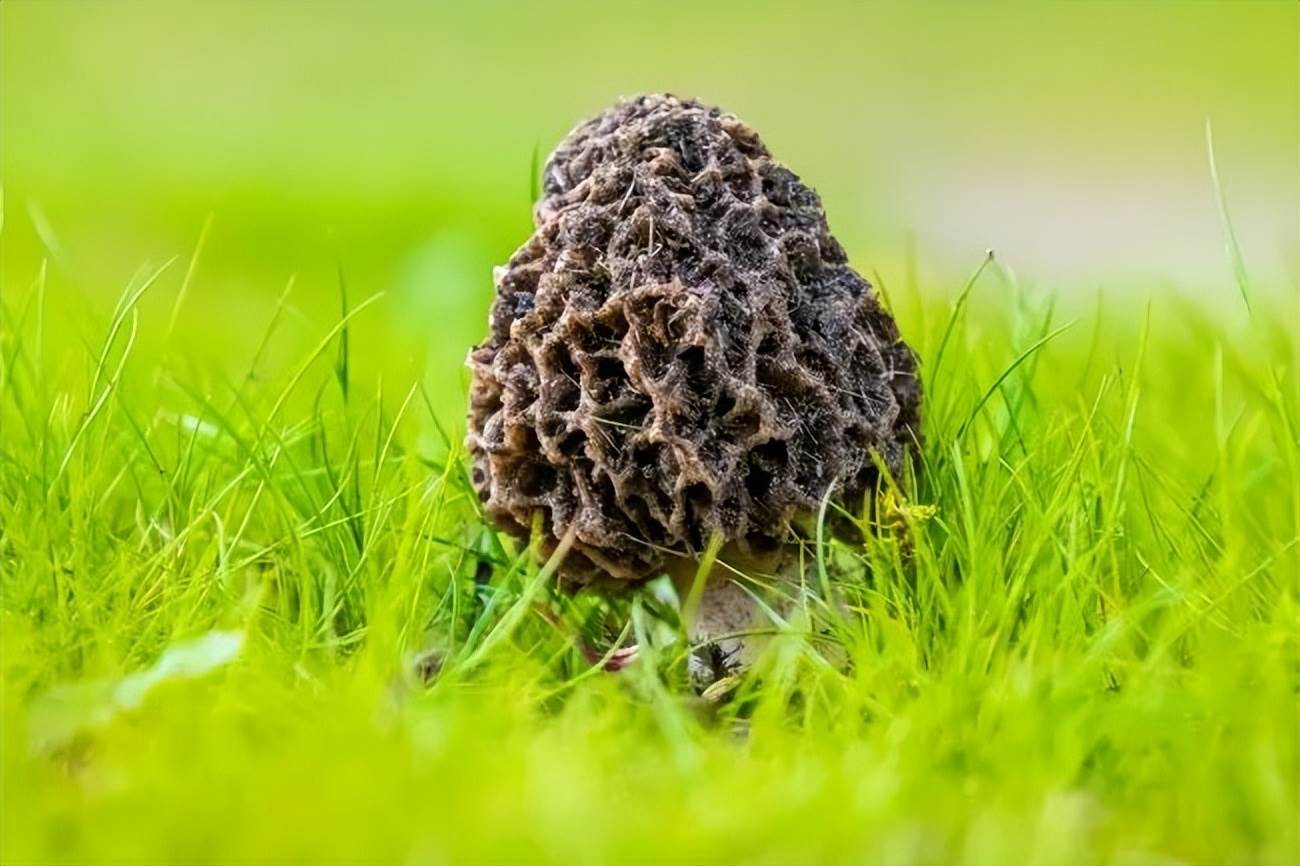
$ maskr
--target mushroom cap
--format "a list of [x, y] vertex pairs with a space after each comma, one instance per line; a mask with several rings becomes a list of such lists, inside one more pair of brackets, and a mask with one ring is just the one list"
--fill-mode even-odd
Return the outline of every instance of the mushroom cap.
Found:
[[698, 102], [655, 93], [622, 101], [574, 129], [549, 158], [534, 215], [536, 231], [496, 273], [489, 335], [469, 356], [472, 378], [468, 438], [473, 484], [490, 520], [511, 534], [526, 537], [539, 510], [550, 547], [572, 530], [575, 542], [562, 571], [576, 581], [652, 578], [673, 558], [697, 554], [714, 534], [752, 549], [774, 549], [786, 540], [794, 517], [815, 510], [827, 494], [855, 513], [879, 478], [872, 451], [895, 473], [919, 427], [920, 392], [913, 355], [867, 282], [849, 267], [844, 250], [829, 232], [819, 196], [771, 156], [755, 132], [733, 115]]

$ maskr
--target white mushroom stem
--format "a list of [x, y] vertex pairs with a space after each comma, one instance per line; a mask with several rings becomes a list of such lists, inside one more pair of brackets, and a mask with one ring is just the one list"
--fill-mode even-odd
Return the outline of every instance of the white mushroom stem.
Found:
[[783, 573], [798, 567], [796, 559], [786, 556], [784, 551], [758, 556], [733, 544], [722, 546], [715, 537], [698, 562], [683, 560], [670, 570], [680, 597], [685, 597], [682, 611], [693, 653], [690, 662], [692, 676], [703, 689], [726, 676], [742, 671], [751, 665], [765, 642], [759, 634], [772, 624], [764, 620], [752, 592], [742, 584], [739, 575]]

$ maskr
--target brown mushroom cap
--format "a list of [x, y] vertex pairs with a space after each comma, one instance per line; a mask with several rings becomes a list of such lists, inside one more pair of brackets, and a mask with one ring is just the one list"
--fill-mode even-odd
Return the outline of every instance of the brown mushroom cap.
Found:
[[469, 354], [473, 377], [468, 436], [473, 482], [489, 518], [506, 531], [524, 537], [539, 509], [551, 543], [573, 530], [576, 540], [563, 571], [581, 581], [604, 577], [635, 580], [655, 576], [672, 557], [696, 554], [716, 531], [727, 540], [771, 548], [785, 541], [793, 516], [816, 509], [827, 492], [855, 512], [878, 480], [872, 450], [895, 472], [919, 422], [920, 393], [913, 354], [828, 229], [819, 196], [771, 156], [754, 131], [732, 115], [696, 102], [659, 94], [622, 101], [572, 131], [545, 166], [543, 196], [535, 208], [536, 231], [497, 274], [489, 337]]

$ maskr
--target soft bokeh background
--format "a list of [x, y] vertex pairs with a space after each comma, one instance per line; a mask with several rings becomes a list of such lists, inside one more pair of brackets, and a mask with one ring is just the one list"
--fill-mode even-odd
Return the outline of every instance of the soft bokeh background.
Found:
[[353, 299], [384, 291], [379, 311], [360, 320], [359, 364], [413, 363], [448, 378], [483, 327], [492, 264], [503, 261], [529, 231], [530, 168], [570, 127], [620, 95], [661, 88], [722, 104], [757, 126], [774, 152], [821, 191], [833, 226], [861, 270], [889, 282], [952, 283], [970, 272], [988, 247], [1030, 284], [1079, 293], [1169, 283], [1213, 302], [1236, 296], [1208, 168], [1204, 126], [1211, 119], [1223, 183], [1252, 280], [1294, 283], [1297, 251], [1297, 4], [1291, 2], [1103, 3], [910, 5], [721, 3], [537, 3], [75, 2], [7, 0], [1, 5], [3, 82], [4, 283], [25, 287], [49, 257], [52, 283], [106, 309], [140, 265], [183, 256], [152, 309], [162, 316], [207, 218], [212, 225], [178, 329], [221, 354], [246, 359], [289, 275], [298, 275], [290, 301], [307, 322], [337, 317], [337, 270], [343, 269]]

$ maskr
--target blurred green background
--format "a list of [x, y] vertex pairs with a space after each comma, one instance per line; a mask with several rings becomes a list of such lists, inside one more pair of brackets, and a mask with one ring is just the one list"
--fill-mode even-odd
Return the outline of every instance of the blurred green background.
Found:
[[[1252, 278], [1294, 281], [1297, 250], [1297, 4], [1293, 2], [864, 5], [855, 3], [537, 3], [77, 2], [6, 0], [0, 6], [3, 40], [4, 285], [30, 285], [44, 257], [51, 260], [51, 284], [106, 310], [139, 266], [191, 253], [208, 217], [213, 223], [179, 329], [223, 357], [247, 358], [290, 274], [298, 275], [291, 300], [310, 334], [337, 315], [337, 272], [341, 266], [354, 299], [384, 291], [380, 311], [364, 318], [359, 364], [417, 366], [447, 378], [483, 328], [492, 264], [502, 262], [530, 231], [530, 167], [572, 126], [621, 95], [660, 88], [721, 104], [757, 126], [774, 153], [821, 191], [832, 225], [862, 272], [895, 282], [961, 280], [989, 247], [1022, 277], [1053, 291], [1158, 280], [1211, 299], [1235, 293], [1206, 160], [1205, 122], [1212, 119], [1221, 174]], [[174, 285], [158, 292], [153, 312], [165, 314]]]

